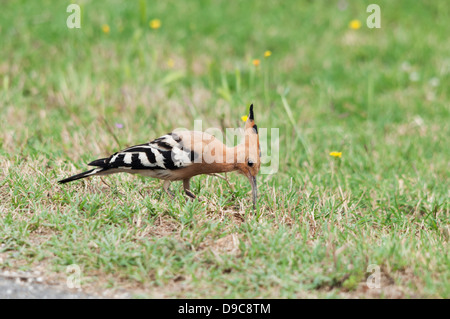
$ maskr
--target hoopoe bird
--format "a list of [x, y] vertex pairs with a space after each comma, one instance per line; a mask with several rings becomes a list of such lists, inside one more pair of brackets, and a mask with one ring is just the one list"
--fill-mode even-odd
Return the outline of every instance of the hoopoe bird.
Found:
[[256, 175], [259, 173], [261, 156], [257, 126], [254, 121], [253, 104], [249, 107], [249, 114], [245, 123], [244, 134], [244, 142], [234, 147], [228, 147], [212, 135], [197, 131], [182, 131], [169, 133], [145, 144], [135, 145], [115, 153], [109, 157], [95, 160], [87, 165], [97, 167], [59, 181], [61, 184], [92, 176], [103, 176], [122, 172], [147, 176], [164, 180], [163, 189], [172, 198], [174, 194], [169, 190], [170, 182], [175, 181], [183, 181], [183, 185], [186, 195], [192, 198], [196, 197], [190, 190], [190, 179], [196, 175], [222, 173], [236, 171], [246, 176], [251, 184], [252, 190], [253, 209], [256, 205], [257, 193]]

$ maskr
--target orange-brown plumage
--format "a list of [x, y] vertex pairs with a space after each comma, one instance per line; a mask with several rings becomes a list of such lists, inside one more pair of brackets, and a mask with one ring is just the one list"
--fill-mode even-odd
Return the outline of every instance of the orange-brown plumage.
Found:
[[190, 180], [193, 176], [204, 174], [222, 173], [236, 171], [246, 176], [249, 180], [252, 186], [253, 204], [255, 205], [257, 192], [256, 177], [260, 168], [260, 147], [257, 127], [254, 122], [253, 105], [251, 105], [249, 115], [244, 127], [244, 142], [234, 147], [228, 147], [212, 135], [203, 132], [191, 131], [183, 131], [170, 133], [148, 143], [130, 147], [114, 154], [109, 157], [93, 161], [89, 165], [99, 167], [65, 179], [58, 182], [64, 183], [91, 176], [100, 175], [106, 175], [123, 172], [153, 177], [164, 180], [163, 188], [167, 193], [171, 194], [168, 188], [171, 181], [182, 180], [185, 191], [188, 196], [195, 198], [195, 195], [190, 192], [189, 185]]

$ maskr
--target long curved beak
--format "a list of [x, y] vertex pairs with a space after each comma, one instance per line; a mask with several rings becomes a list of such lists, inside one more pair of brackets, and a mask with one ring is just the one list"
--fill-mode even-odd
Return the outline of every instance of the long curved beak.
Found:
[[252, 196], [253, 204], [253, 208], [254, 210], [256, 206], [257, 192], [257, 188], [256, 177], [249, 174], [248, 178], [250, 182], [252, 189]]

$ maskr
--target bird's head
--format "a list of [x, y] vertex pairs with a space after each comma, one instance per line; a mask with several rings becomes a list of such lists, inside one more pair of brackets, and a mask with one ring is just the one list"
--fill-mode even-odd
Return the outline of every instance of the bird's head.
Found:
[[245, 133], [244, 138], [245, 136], [244, 142], [238, 147], [237, 162], [236, 166], [239, 172], [246, 176], [249, 180], [252, 187], [252, 191], [253, 205], [255, 208], [257, 193], [257, 189], [256, 176], [260, 170], [260, 166], [261, 162], [260, 160], [261, 154], [259, 142], [258, 129], [255, 123], [254, 119], [253, 104], [249, 108], [249, 114], [245, 124], [245, 128], [244, 129]]

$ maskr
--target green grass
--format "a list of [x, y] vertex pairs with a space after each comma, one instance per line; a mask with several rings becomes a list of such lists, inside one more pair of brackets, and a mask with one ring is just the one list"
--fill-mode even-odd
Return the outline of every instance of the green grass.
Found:
[[[83, 28], [70, 30], [66, 26], [68, 1], [5, 1], [0, 14], [0, 270], [45, 269], [46, 278], [57, 278], [64, 284], [66, 265], [77, 264], [82, 268], [82, 288], [91, 291], [126, 289], [137, 296], [156, 297], [296, 298], [301, 297], [421, 297], [450, 298], [449, 221], [450, 67], [449, 12], [446, 0], [429, 2], [421, 1], [380, 1], [382, 29], [369, 29], [365, 26], [367, 1], [349, 1], [345, 10], [340, 10], [337, 2], [321, 1], [188, 1], [128, 1], [81, 1]], [[238, 127], [250, 103], [254, 103], [257, 127], [280, 128], [279, 171], [274, 175], [260, 175], [257, 214], [251, 211], [250, 186], [244, 177], [228, 174], [232, 190], [224, 180], [208, 176], [194, 178], [192, 188], [205, 200], [189, 202], [183, 198], [180, 183], [172, 185], [178, 196], [172, 201], [163, 193], [158, 180], [125, 175], [97, 178], [59, 186], [56, 181], [86, 168], [86, 163], [130, 145], [146, 142], [179, 127], [193, 128], [195, 118], [203, 120], [204, 127]], [[381, 290], [365, 290], [368, 265], [377, 264], [382, 271]], [[157, 18], [163, 23], [159, 30], [149, 29], [149, 20]], [[348, 25], [354, 18], [362, 21], [360, 30], [351, 30]], [[342, 151], [342, 158], [331, 158], [330, 151]], [[254, 58], [262, 60], [258, 69], [251, 63]], [[111, 26], [108, 35], [101, 31], [104, 24]], [[269, 59], [262, 56], [267, 49], [273, 51]]]

